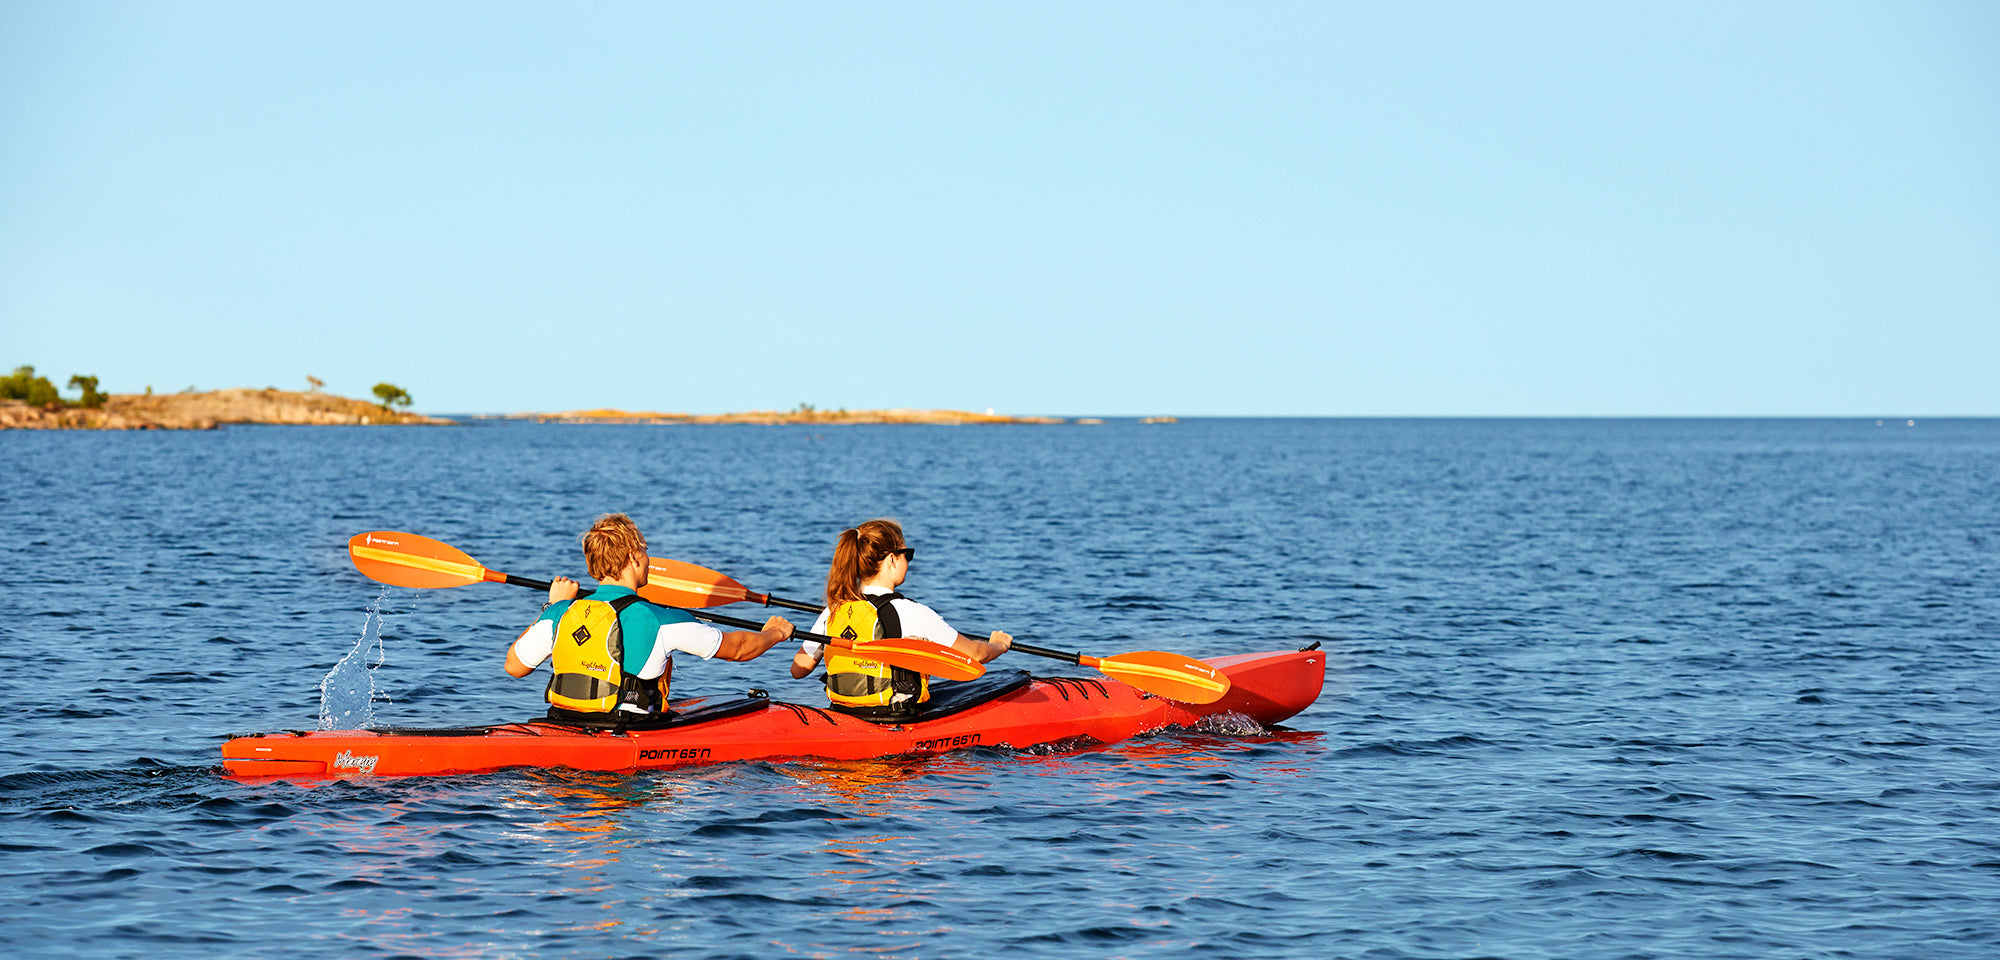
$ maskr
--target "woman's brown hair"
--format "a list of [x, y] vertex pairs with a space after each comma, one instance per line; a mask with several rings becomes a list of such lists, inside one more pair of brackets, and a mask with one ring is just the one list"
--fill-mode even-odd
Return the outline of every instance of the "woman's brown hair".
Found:
[[884, 561], [891, 553], [903, 549], [905, 545], [902, 529], [896, 520], [879, 517], [842, 531], [837, 540], [826, 586], [826, 598], [829, 608], [845, 602], [861, 600], [860, 582], [879, 573]]

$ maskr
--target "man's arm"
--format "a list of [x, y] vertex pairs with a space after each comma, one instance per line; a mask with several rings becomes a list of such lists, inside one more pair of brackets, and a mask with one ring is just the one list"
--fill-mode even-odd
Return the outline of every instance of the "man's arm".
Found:
[[739, 631], [724, 633], [717, 654], [718, 658], [738, 662], [752, 660], [790, 639], [795, 628], [789, 620], [775, 615], [768, 618], [763, 629], [757, 632]]
[[[508, 649], [503, 667], [506, 673], [515, 678], [525, 677], [547, 658], [553, 645], [554, 624], [545, 607], [545, 614], [528, 628]], [[573, 599], [579, 592], [578, 583], [568, 578], [558, 577], [552, 582], [549, 592], [549, 604], [553, 604]], [[529, 649], [530, 657], [525, 659], [519, 654], [525, 643]], [[546, 630], [541, 629], [546, 622]]]
[[525, 677], [533, 671], [533, 667], [528, 665], [521, 660], [511, 644], [507, 652], [503, 668], [508, 675], [517, 678]]

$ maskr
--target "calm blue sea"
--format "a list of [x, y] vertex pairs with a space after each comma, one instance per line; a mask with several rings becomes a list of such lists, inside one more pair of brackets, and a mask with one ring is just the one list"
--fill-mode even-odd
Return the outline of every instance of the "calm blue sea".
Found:
[[[1993, 958], [2000, 944], [2000, 420], [1228, 420], [995, 428], [477, 425], [449, 428], [230, 428], [208, 433], [0, 433], [0, 698], [0, 939], [10, 956], [176, 958], [530, 957]], [[351, 569], [344, 541], [363, 529], [405, 529], [456, 544], [492, 568], [532, 576], [580, 573], [574, 538], [597, 512], [638, 518], [658, 554], [719, 568], [756, 590], [812, 596], [839, 528], [876, 514], [900, 517], [919, 553], [907, 591], [955, 620], [1098, 654], [1153, 648], [1209, 656], [1322, 643], [1332, 653], [1326, 694], [1284, 729], [1243, 737], [1178, 734], [1032, 756], [982, 748], [923, 761], [758, 763], [626, 776], [547, 771], [306, 785], [223, 778], [217, 748], [229, 734], [317, 727], [323, 708], [379, 725], [465, 725], [537, 714], [540, 684], [503, 675], [503, 649], [540, 606], [533, 593], [496, 584], [427, 592], [383, 588]], [[683, 662], [676, 693], [817, 695], [775, 656], [746, 664]], [[1001, 663], [1061, 674], [1077, 668], [1017, 655]]]

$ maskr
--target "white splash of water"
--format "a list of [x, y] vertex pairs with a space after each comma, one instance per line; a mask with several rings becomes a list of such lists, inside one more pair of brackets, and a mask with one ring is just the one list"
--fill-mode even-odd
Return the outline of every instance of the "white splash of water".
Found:
[[1203, 733], [1230, 736], [1257, 736], [1268, 732], [1262, 725], [1247, 715], [1232, 711], [1226, 711], [1201, 718], [1191, 729]]
[[347, 729], [366, 729], [374, 725], [373, 702], [388, 702], [390, 697], [376, 686], [375, 671], [385, 660], [385, 650], [381, 635], [383, 620], [381, 607], [389, 591], [385, 586], [368, 608], [362, 631], [353, 648], [329, 671], [320, 684], [321, 703], [318, 727], [322, 730]]

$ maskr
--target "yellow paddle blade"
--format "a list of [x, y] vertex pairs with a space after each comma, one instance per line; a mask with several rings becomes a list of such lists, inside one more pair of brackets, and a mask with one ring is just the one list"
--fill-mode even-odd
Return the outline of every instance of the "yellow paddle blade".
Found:
[[1230, 680], [1215, 667], [1205, 662], [1179, 654], [1157, 651], [1141, 651], [1100, 658], [1084, 658], [1083, 662], [1128, 685], [1164, 698], [1192, 704], [1212, 703], [1222, 698], [1230, 689]]
[[976, 679], [985, 673], [985, 665], [958, 650], [919, 639], [889, 638], [851, 644], [848, 651], [852, 656], [869, 659], [943, 679], [958, 681]]
[[390, 531], [372, 531], [356, 535], [349, 542], [350, 557], [359, 571], [369, 578], [392, 585], [416, 588], [452, 587], [481, 582], [487, 579], [487, 571], [470, 556], [447, 544], [412, 534]]
[[730, 578], [710, 569], [676, 560], [650, 557], [647, 588], [639, 592], [648, 599], [668, 605], [683, 607], [706, 607], [735, 603], [752, 598], [747, 589]]

